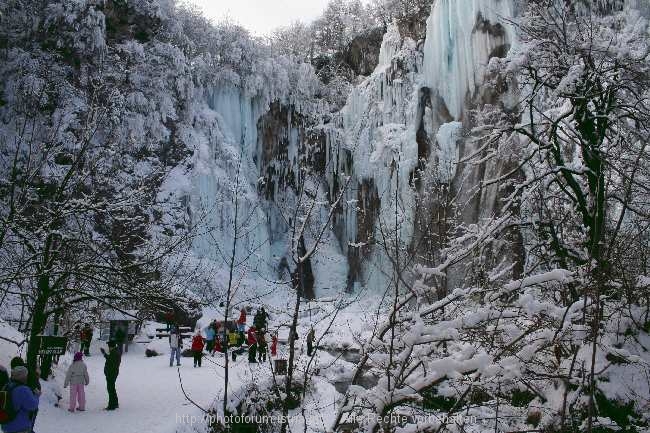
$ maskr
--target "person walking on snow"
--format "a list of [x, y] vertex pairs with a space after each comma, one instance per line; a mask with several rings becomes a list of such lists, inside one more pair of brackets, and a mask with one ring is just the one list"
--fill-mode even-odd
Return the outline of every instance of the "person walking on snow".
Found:
[[240, 332], [244, 332], [245, 330], [247, 315], [245, 308], [240, 309], [240, 315], [238, 320], [237, 321], [238, 329]]
[[276, 357], [277, 356], [277, 352], [278, 338], [277, 332], [276, 332], [272, 334], [271, 351], [271, 355], [272, 357]]
[[311, 357], [313, 352], [313, 344], [315, 340], [315, 332], [313, 328], [314, 327], [312, 327], [307, 335], [307, 354], [310, 358]]
[[116, 381], [119, 374], [119, 370], [121, 362], [121, 354], [118, 350], [115, 341], [109, 341], [108, 344], [109, 351], [107, 354], [103, 348], [100, 349], [105, 358], [104, 374], [105, 374], [107, 386], [107, 391], [109, 399], [108, 404], [105, 410], [114, 410], [119, 407], [119, 403], [116, 388]]
[[28, 433], [33, 432], [34, 416], [38, 409], [40, 392], [34, 391], [27, 386], [28, 372], [27, 368], [23, 366], [17, 366], [11, 370], [11, 379], [2, 390], [7, 392], [11, 399], [14, 412], [14, 418], [10, 421], [2, 424], [2, 431], [5, 433]]
[[169, 364], [171, 368], [175, 357], [177, 366], [181, 366], [180, 361], [182, 346], [182, 336], [178, 328], [174, 326], [171, 329], [169, 337], [170, 355], [170, 359]]
[[84, 387], [89, 384], [89, 377], [87, 367], [83, 360], [82, 361], [83, 355], [81, 351], [74, 354], [74, 360], [67, 371], [64, 383], [64, 389], [70, 385], [69, 411], [74, 413], [75, 409], [83, 412], [85, 409], [85, 391]]
[[194, 362], [194, 367], [201, 367], [201, 359], [202, 359], [204, 344], [205, 346], [204, 340], [199, 329], [194, 336], [192, 340], [191, 351], [192, 349]]
[[205, 336], [206, 345], [206, 349], [208, 353], [214, 353], [213, 350], [215, 343], [216, 331], [211, 322], [205, 330], [206, 338]]
[[257, 340], [256, 333], [256, 328], [253, 326], [248, 329], [247, 341], [249, 348], [249, 363], [256, 363]]

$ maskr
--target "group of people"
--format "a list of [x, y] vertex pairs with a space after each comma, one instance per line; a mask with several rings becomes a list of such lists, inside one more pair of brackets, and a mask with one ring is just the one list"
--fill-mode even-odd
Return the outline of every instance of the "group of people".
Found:
[[38, 411], [41, 389], [37, 374], [33, 375], [30, 382], [29, 372], [25, 363], [21, 357], [14, 357], [10, 363], [10, 371], [0, 365], [0, 388], [3, 396], [0, 407], [0, 419], [2, 423], [2, 431], [5, 433], [32, 433]]
[[[67, 370], [64, 382], [64, 388], [70, 387], [68, 412], [85, 411], [85, 386], [89, 386], [90, 380], [87, 367], [83, 359], [84, 354], [81, 351], [74, 354], [73, 361]], [[114, 410], [118, 408], [119, 404], [116, 389], [116, 382], [119, 372], [121, 361], [121, 352], [116, 342], [112, 340], [107, 343], [108, 347], [108, 352], [103, 348], [99, 349], [105, 358], [104, 371], [108, 396], [108, 404], [104, 410]]]
[[[87, 367], [83, 359], [84, 354], [80, 351], [74, 354], [73, 361], [67, 370], [64, 382], [64, 388], [70, 387], [68, 411], [72, 413], [76, 411], [85, 411], [85, 387], [89, 385], [90, 381]], [[104, 410], [114, 410], [118, 408], [119, 404], [116, 389], [116, 381], [119, 374], [119, 370], [121, 362], [121, 352], [116, 342], [112, 340], [108, 342], [108, 352], [103, 348], [99, 349], [105, 358], [104, 373], [106, 382], [108, 397], [108, 404]]]
[[[266, 332], [268, 325], [269, 315], [262, 306], [256, 313], [253, 319], [253, 325], [246, 330], [247, 318], [247, 312], [245, 308], [241, 308], [239, 317], [235, 322], [235, 326], [230, 326], [226, 323], [215, 320], [202, 330], [198, 328], [192, 338], [191, 345], [194, 367], [201, 367], [201, 361], [206, 351], [212, 356], [216, 353], [226, 353], [230, 350], [232, 360], [236, 361], [238, 355], [243, 355], [247, 350], [249, 363], [266, 362], [268, 350], [268, 339]], [[172, 324], [170, 328], [169, 340], [170, 354], [169, 366], [174, 366], [174, 360], [177, 366], [181, 365], [180, 359], [182, 354], [183, 336], [178, 326]], [[271, 336], [270, 352], [272, 356], [277, 356], [278, 335], [274, 332]]]

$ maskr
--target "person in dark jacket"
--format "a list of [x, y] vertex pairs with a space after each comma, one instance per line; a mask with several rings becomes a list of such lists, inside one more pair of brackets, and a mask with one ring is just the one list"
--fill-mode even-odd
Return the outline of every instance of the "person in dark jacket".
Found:
[[125, 349], [126, 337], [126, 333], [122, 326], [118, 326], [115, 332], [114, 340], [116, 343], [118, 350], [121, 354], [128, 352], [128, 344], [126, 347], [126, 351]]
[[312, 326], [309, 331], [307, 335], [307, 354], [310, 358], [311, 357], [313, 353], [313, 345], [315, 341], [315, 332]]
[[117, 377], [118, 377], [121, 360], [121, 356], [114, 341], [108, 341], [109, 352], [107, 354], [102, 347], [101, 351], [105, 358], [104, 372], [106, 379], [108, 396], [109, 398], [108, 404], [105, 410], [114, 410], [119, 407], [119, 403], [115, 386]]
[[267, 328], [268, 320], [268, 315], [264, 307], [261, 307], [256, 314], [254, 318], [254, 326], [258, 329], [265, 329]]
[[2, 389], [9, 381], [9, 375], [6, 368], [4, 366], [0, 365], [0, 389]]
[[11, 370], [11, 379], [6, 386], [11, 396], [13, 408], [15, 412], [15, 416], [13, 420], [2, 425], [2, 431], [6, 433], [20, 433], [33, 431], [34, 415], [38, 408], [40, 391], [33, 391], [27, 386], [28, 372], [27, 368], [23, 366], [17, 366]]
[[265, 335], [265, 330], [261, 329], [257, 334], [257, 340], [258, 362], [266, 362], [267, 354], [267, 343]]
[[80, 336], [81, 344], [81, 350], [85, 356], [90, 356], [90, 346], [92, 341], [93, 335], [93, 330], [90, 324], [86, 323], [81, 333], [81, 338]]

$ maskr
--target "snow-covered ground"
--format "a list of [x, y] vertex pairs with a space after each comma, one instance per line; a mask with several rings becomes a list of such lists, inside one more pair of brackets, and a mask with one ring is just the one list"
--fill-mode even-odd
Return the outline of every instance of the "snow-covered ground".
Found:
[[[106, 385], [103, 373], [104, 359], [99, 350], [105, 343], [95, 341], [90, 356], [84, 358], [90, 373], [90, 385], [86, 387], [86, 412], [67, 412], [69, 391], [61, 387], [71, 355], [63, 356], [55, 370], [55, 379], [44, 383], [44, 392], [35, 429], [37, 433], [108, 433], [112, 432], [129, 433], [143, 432], [164, 433], [205, 432], [201, 410], [185, 398], [183, 390], [194, 403], [206, 409], [215, 408], [215, 399], [221, 399], [223, 391], [223, 355], [205, 356], [201, 368], [194, 368], [192, 358], [182, 358], [180, 368], [170, 367], [166, 341], [157, 339], [151, 344], [146, 336], [158, 325], [150, 324], [144, 327], [138, 342], [131, 345], [128, 352], [123, 355], [117, 386], [120, 408], [115, 411], [104, 411], [107, 401]], [[345, 307], [334, 317], [337, 303], [333, 298], [317, 302], [306, 303], [300, 318], [297, 369], [301, 372], [307, 365], [305, 338], [310, 326], [314, 327], [321, 346], [310, 367], [312, 374], [312, 386], [306, 396], [305, 406], [310, 425], [324, 427], [332, 421], [334, 412], [323, 407], [333, 408], [341, 396], [335, 389], [335, 385], [351, 377], [353, 364], [329, 353], [327, 349], [358, 349], [358, 343], [366, 337], [376, 313], [376, 301], [367, 299], [362, 302], [349, 303], [353, 299], [347, 299], [341, 304]], [[235, 363], [230, 363], [230, 396], [235, 406], [244, 399], [247, 386], [269, 382], [271, 375], [270, 364], [249, 364], [244, 353]], [[278, 311], [278, 306], [267, 305], [267, 310], [274, 311], [270, 325], [270, 329], [279, 329], [281, 343], [286, 337], [288, 313]], [[160, 348], [163, 355], [147, 358], [144, 351], [148, 347]], [[303, 417], [296, 414], [291, 425], [303, 431]], [[281, 344], [278, 349], [280, 357], [286, 357], [286, 346]], [[62, 398], [55, 407], [55, 394], [62, 394]], [[199, 322], [206, 322], [213, 317], [209, 314]], [[335, 323], [323, 337], [332, 319]], [[253, 319], [249, 316], [249, 326]]]
[[[35, 431], [42, 433], [60, 433], [64, 431], [68, 433], [109, 432], [133, 433], [146, 431], [164, 433], [176, 431], [178, 425], [186, 414], [195, 415], [197, 410], [183, 395], [179, 374], [185, 391], [198, 405], [208, 408], [222, 388], [222, 373], [216, 363], [221, 361], [223, 357], [207, 358], [201, 368], [193, 368], [191, 358], [183, 358], [179, 369], [169, 367], [169, 358], [165, 355], [149, 358], [145, 357], [143, 345], [137, 344], [131, 346], [129, 352], [124, 354], [116, 387], [118, 392], [120, 407], [117, 411], [104, 411], [107, 401], [107, 395], [103, 371], [104, 359], [96, 346], [93, 354], [85, 359], [88, 366], [91, 381], [86, 390], [87, 407], [85, 412], [69, 413], [67, 409], [68, 405], [68, 389], [64, 390], [63, 397], [58, 407], [46, 404], [41, 405]], [[233, 370], [235, 380], [239, 375], [251, 374], [249, 364], [244, 359], [236, 361]], [[56, 382], [61, 383], [64, 375], [58, 373]]]

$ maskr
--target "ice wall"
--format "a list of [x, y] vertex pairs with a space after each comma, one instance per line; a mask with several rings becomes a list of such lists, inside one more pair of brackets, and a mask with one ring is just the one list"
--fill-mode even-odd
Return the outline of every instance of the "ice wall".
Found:
[[257, 100], [245, 94], [241, 89], [224, 84], [205, 90], [203, 110], [195, 114], [196, 131], [202, 131], [202, 136], [194, 140], [197, 144], [192, 163], [190, 198], [194, 224], [200, 224], [193, 242], [193, 250], [198, 259], [212, 261], [217, 269], [226, 269], [226, 260], [231, 253], [235, 232], [235, 219], [237, 215], [238, 243], [235, 261], [244, 263], [236, 272], [245, 274], [249, 282], [259, 278], [267, 278], [272, 274], [270, 238], [266, 215], [260, 205], [260, 198], [257, 192], [258, 172], [253, 160], [257, 144], [257, 122], [267, 108]]
[[[394, 233], [396, 210], [400, 243], [418, 249], [417, 237], [428, 235], [418, 231], [417, 220], [429, 221], [440, 205], [433, 193], [441, 184], [475, 193], [484, 175], [499, 172], [503, 167], [463, 166], [457, 162], [472, 151], [472, 145], [463, 138], [471, 127], [465, 114], [468, 109], [487, 101], [481, 101], [480, 89], [486, 65], [492, 56], [505, 56], [514, 39], [512, 29], [503, 21], [513, 17], [515, 5], [512, 0], [439, 0], [434, 3], [427, 25], [426, 41], [422, 49], [415, 42], [400, 35], [397, 26], [390, 26], [383, 39], [379, 63], [373, 74], [354, 88], [340, 113], [341, 143], [352, 155], [358, 205], [355, 215], [346, 215], [346, 239], [351, 271], [356, 271], [354, 277], [371, 289], [384, 290], [391, 279], [392, 264], [379, 244], [387, 233]], [[475, 197], [464, 191], [459, 195], [465, 206], [461, 211], [464, 222], [475, 222], [492, 211], [497, 200], [496, 189], [482, 191]]]
[[442, 98], [450, 115], [456, 120], [460, 120], [466, 102], [482, 80], [484, 69], [491, 56], [496, 55], [495, 50], [509, 43], [514, 39], [510, 27], [501, 23], [505, 19], [512, 18], [514, 13], [514, 4], [512, 0], [437, 0], [432, 7], [432, 12], [427, 22], [427, 33], [424, 48], [424, 84]]

